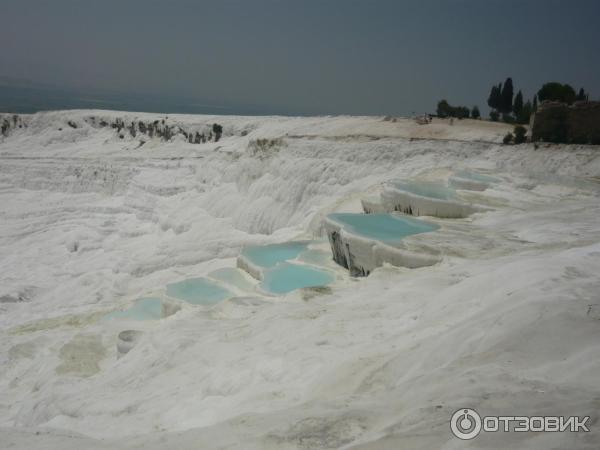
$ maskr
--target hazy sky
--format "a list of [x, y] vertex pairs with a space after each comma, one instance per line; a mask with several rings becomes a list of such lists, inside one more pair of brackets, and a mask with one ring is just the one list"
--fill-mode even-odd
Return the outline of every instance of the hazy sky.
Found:
[[255, 105], [285, 113], [407, 114], [434, 110], [437, 100], [444, 97], [453, 104], [485, 106], [490, 86], [512, 75], [516, 88], [522, 88], [528, 98], [546, 81], [557, 80], [588, 89], [594, 98], [600, 97], [600, 0], [222, 0], [216, 1], [154, 0], [0, 0], [0, 74], [68, 87], [104, 89], [169, 96], [186, 96], [190, 101]]

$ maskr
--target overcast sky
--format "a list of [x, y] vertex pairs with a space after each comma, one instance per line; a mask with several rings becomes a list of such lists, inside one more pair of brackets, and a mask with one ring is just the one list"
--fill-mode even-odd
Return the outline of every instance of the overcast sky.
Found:
[[446, 98], [450, 103], [485, 106], [490, 86], [512, 75], [516, 89], [523, 88], [526, 98], [534, 94], [544, 81], [558, 80], [588, 89], [594, 98], [600, 97], [600, 0], [230, 0], [206, 1], [176, 0], [0, 0], [0, 76], [12, 76], [61, 86], [188, 97], [191, 101], [263, 106], [287, 114], [407, 114], [434, 110], [437, 99]]

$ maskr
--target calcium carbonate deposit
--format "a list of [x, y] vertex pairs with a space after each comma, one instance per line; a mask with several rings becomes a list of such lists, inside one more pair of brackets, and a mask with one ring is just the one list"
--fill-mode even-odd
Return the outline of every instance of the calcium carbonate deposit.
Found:
[[[307, 118], [161, 115], [99, 111], [69, 111], [20, 116], [0, 139], [0, 447], [20, 449], [162, 449], [166, 448], [289, 449], [459, 449], [469, 445], [450, 434], [450, 417], [460, 408], [474, 408], [483, 415], [590, 415], [590, 433], [485, 433], [472, 442], [479, 448], [598, 448], [600, 385], [600, 151], [586, 146], [501, 146], [507, 125], [467, 120], [419, 125], [410, 120], [387, 121], [377, 117], [327, 117]], [[419, 180], [447, 187], [452, 197], [429, 201], [422, 191], [415, 204], [430, 230], [397, 239], [359, 225], [334, 223], [342, 237], [338, 249], [360, 259], [355, 272], [335, 263], [328, 237], [335, 214], [364, 214], [363, 201], [404, 218], [405, 206], [387, 208], [384, 201], [398, 183]], [[287, 251], [264, 264], [244, 264], [243, 249], [270, 248], [275, 243]], [[460, 214], [433, 214], [427, 205], [466, 204]], [[223, 128], [218, 140], [207, 133], [215, 123]]]

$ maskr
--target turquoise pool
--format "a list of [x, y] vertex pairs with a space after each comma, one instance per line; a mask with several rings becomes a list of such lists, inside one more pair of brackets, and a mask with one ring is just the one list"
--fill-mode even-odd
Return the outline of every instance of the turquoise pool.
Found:
[[154, 320], [162, 318], [162, 304], [161, 299], [152, 297], [142, 298], [135, 301], [134, 305], [129, 309], [122, 311], [115, 311], [110, 313], [105, 316], [106, 319], [116, 319], [139, 320]]
[[282, 262], [273, 268], [266, 271], [264, 279], [261, 283], [261, 287], [267, 291], [276, 294], [284, 294], [300, 288], [308, 287], [324, 286], [334, 282], [334, 275], [326, 271], [311, 267], [311, 266]]
[[252, 246], [244, 248], [241, 253], [243, 256], [251, 262], [261, 267], [268, 268], [276, 266], [278, 263], [289, 260], [294, 259], [307, 248], [309, 242], [291, 242], [258, 246]]
[[412, 218], [387, 214], [365, 214], [343, 213], [329, 214], [328, 218], [340, 224], [348, 231], [363, 236], [384, 242], [393, 243], [399, 241], [405, 237], [416, 234], [433, 231], [439, 229], [438, 225]]
[[230, 291], [211, 281], [205, 278], [194, 278], [167, 285], [167, 295], [180, 299], [192, 304], [201, 305], [211, 305], [223, 300], [234, 296]]
[[455, 190], [440, 182], [420, 181], [409, 181], [405, 182], [397, 181], [392, 183], [392, 186], [404, 191], [417, 195], [425, 197], [443, 200], [452, 200], [456, 198], [456, 192]]

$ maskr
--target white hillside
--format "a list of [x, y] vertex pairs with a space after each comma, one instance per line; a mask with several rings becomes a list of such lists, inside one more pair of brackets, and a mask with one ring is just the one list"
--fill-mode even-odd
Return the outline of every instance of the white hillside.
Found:
[[[420, 125], [409, 119], [390, 120], [374, 117], [250, 117], [165, 115], [98, 111], [67, 111], [21, 116], [0, 139], [0, 448], [35, 449], [183, 448], [314, 449], [462, 448], [464, 444], [449, 433], [449, 419], [456, 409], [467, 406], [487, 415], [591, 415], [591, 433], [487, 433], [475, 439], [469, 448], [597, 448], [600, 439], [598, 417], [600, 393], [600, 224], [600, 152], [595, 147], [499, 145], [509, 128], [501, 124], [467, 120]], [[481, 206], [476, 213], [461, 219], [432, 218], [445, 232], [409, 242], [411, 251], [431, 250], [441, 262], [417, 269], [380, 266], [364, 278], [353, 278], [341, 267], [332, 267], [336, 281], [327, 289], [297, 291], [274, 297], [257, 291], [208, 306], [187, 305], [167, 318], [138, 322], [103, 320], [107, 313], [129, 307], [137, 298], [161, 296], [166, 285], [234, 266], [243, 246], [327, 237], [322, 223], [330, 212], [360, 212], [363, 197], [380, 195], [386, 182], [401, 179], [446, 180], [461, 170], [480, 171], [501, 180], [482, 191], [460, 191], [461, 199]], [[117, 335], [130, 328], [142, 332], [128, 353], [117, 355]], [[140, 124], [155, 123], [170, 130], [167, 137], [140, 132]], [[215, 122], [223, 127], [220, 139], [208, 138]], [[196, 133], [205, 135], [205, 142], [188, 142]], [[124, 129], [110, 127], [119, 118]], [[249, 276], [239, 285], [253, 286]]]

